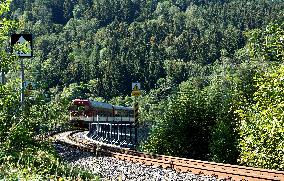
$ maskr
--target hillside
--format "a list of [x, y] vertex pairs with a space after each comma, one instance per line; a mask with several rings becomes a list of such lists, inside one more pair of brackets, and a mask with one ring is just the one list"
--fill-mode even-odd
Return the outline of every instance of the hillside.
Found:
[[[142, 83], [143, 89], [147, 92], [158, 86], [157, 81], [162, 78], [166, 78], [175, 86], [189, 78], [191, 72], [186, 70], [181, 75], [179, 62], [188, 67], [195, 65], [205, 65], [212, 64], [224, 54], [228, 57], [232, 58], [237, 50], [243, 47], [246, 41], [243, 33], [248, 30], [258, 28], [263, 28], [271, 22], [278, 22], [283, 20], [283, 2], [270, 0], [252, 1], [233, 0], [223, 1], [216, 0], [212, 1], [162, 1], [100, 0], [93, 1], [89, 0], [68, 0], [62, 1], [50, 0], [46, 1], [34, 0], [13, 0], [11, 17], [19, 19], [24, 25], [19, 32], [28, 32], [33, 34], [35, 39], [35, 58], [31, 60], [27, 72], [33, 81], [38, 83], [45, 89], [57, 86], [64, 87], [76, 82], [91, 85], [90, 90], [93, 96], [102, 97], [108, 100], [116, 96], [130, 95], [131, 83], [137, 81]], [[173, 66], [177, 69], [171, 70]]]

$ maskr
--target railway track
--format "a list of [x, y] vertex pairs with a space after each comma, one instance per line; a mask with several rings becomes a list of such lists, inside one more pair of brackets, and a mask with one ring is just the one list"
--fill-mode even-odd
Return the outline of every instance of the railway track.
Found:
[[240, 181], [238, 180], [269, 181], [284, 181], [284, 171], [279, 171], [249, 167], [225, 164], [182, 158], [162, 155], [144, 153], [124, 148], [102, 144], [99, 145], [89, 140], [78, 138], [74, 135], [81, 131], [71, 131], [67, 132], [61, 133], [54, 135], [54, 139], [58, 142], [81, 150], [91, 152], [95, 152], [100, 155], [109, 156], [114, 157], [120, 160], [129, 161], [146, 165], [161, 167], [166, 168], [170, 168], [179, 172], [190, 172], [194, 174], [214, 176], [216, 178], [220, 180], [233, 180]]

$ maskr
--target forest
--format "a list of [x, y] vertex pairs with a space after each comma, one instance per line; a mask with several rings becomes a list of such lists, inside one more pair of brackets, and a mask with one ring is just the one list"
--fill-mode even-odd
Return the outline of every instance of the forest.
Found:
[[[138, 99], [140, 107], [140, 122], [150, 124], [152, 129], [147, 140], [139, 145], [141, 151], [217, 162], [280, 170], [284, 170], [284, 26], [284, 2], [279, 0], [124, 0], [7, 0], [0, 3], [0, 69], [5, 75], [5, 80], [0, 85], [0, 178], [45, 178], [57, 175], [61, 177], [78, 177], [87, 178], [91, 177], [87, 171], [77, 170], [66, 172], [69, 168], [63, 164], [62, 168], [57, 168], [59, 160], [51, 145], [45, 142], [33, 142], [37, 125], [47, 125], [60, 124], [68, 121], [68, 108], [73, 98], [87, 98], [124, 106], [133, 106], [134, 99], [131, 95], [131, 82], [141, 82], [142, 94]], [[29, 95], [24, 111], [20, 111], [19, 60], [8, 52], [10, 35], [14, 33], [29, 33], [33, 35], [33, 58], [24, 59], [26, 79], [35, 83], [36, 87]], [[31, 154], [38, 157], [30, 157]]]

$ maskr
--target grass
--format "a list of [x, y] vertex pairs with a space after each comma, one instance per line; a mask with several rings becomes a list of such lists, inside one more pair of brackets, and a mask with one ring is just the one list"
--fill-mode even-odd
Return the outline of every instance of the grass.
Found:
[[81, 168], [68, 165], [61, 160], [55, 151], [52, 145], [45, 142], [41, 142], [36, 146], [30, 145], [23, 150], [12, 150], [0, 151], [0, 180], [48, 180], [99, 180], [99, 176], [91, 173]]

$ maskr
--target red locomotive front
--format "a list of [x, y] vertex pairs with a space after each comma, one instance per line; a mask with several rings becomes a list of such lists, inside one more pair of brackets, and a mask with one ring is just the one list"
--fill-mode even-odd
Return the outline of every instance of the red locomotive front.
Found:
[[72, 105], [70, 107], [70, 120], [71, 124], [72, 124], [76, 126], [82, 127], [86, 127], [86, 122], [92, 121], [92, 120], [94, 116], [94, 111], [92, 108], [91, 102], [88, 100], [76, 99], [72, 101]]

